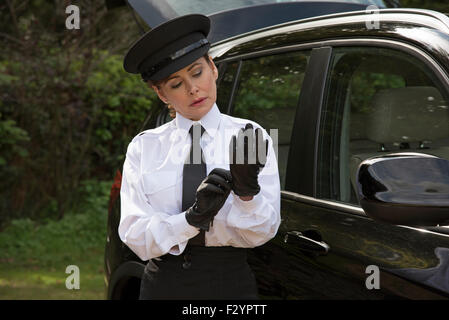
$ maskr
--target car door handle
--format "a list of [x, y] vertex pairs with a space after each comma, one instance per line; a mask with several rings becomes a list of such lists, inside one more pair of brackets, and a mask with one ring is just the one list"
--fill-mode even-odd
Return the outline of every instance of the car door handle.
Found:
[[[288, 244], [292, 244], [297, 246], [300, 250], [320, 255], [326, 255], [331, 247], [323, 241], [318, 241], [306, 236], [305, 234], [298, 231], [290, 231], [286, 233], [284, 238], [284, 242]], [[317, 235], [321, 238], [318, 232], [314, 231], [313, 235]]]

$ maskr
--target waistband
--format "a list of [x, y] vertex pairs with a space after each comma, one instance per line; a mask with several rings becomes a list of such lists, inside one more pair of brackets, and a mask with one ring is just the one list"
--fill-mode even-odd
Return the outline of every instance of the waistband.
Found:
[[230, 246], [213, 247], [195, 246], [187, 245], [184, 251], [179, 255], [166, 254], [155, 260], [149, 261], [149, 268], [153, 264], [160, 265], [159, 262], [163, 262], [166, 267], [177, 269], [179, 265], [186, 270], [191, 269], [193, 264], [196, 270], [204, 270], [208, 271], [210, 268], [214, 269], [225, 269], [227, 268], [232, 269], [245, 267], [247, 264], [247, 248], [238, 248]]
[[235, 261], [236, 260], [246, 260], [247, 256], [247, 248], [240, 248], [229, 246], [221, 246], [217, 247], [205, 246], [195, 246], [187, 245], [184, 251], [179, 255], [166, 254], [160, 257], [163, 260], [172, 260], [185, 259], [186, 257], [194, 259], [206, 259], [210, 261], [213, 260], [227, 260], [231, 259]]

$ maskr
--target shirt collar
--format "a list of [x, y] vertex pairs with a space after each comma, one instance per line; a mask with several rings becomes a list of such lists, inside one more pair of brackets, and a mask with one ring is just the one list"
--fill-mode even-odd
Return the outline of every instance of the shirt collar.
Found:
[[[205, 115], [198, 121], [204, 128], [210, 137], [214, 137], [218, 129], [221, 119], [221, 113], [218, 108], [215, 102], [210, 111]], [[176, 113], [176, 119], [175, 117], [176, 126], [180, 131], [181, 129], [185, 136], [194, 122], [191, 120], [184, 117], [178, 113]]]

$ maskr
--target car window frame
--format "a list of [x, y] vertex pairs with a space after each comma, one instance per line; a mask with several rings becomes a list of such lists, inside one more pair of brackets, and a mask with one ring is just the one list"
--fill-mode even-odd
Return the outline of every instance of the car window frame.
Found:
[[[317, 42], [313, 42], [289, 46], [289, 50], [295, 50], [328, 46], [331, 48], [329, 59], [332, 57], [332, 50], [337, 47], [356, 46], [370, 46], [396, 49], [414, 56], [421, 61], [433, 72], [440, 84], [445, 84], [439, 88], [446, 100], [449, 96], [449, 73], [433, 56], [416, 45], [394, 39], [372, 39], [365, 37], [359, 37], [351, 39], [333, 39]], [[299, 192], [282, 190], [281, 195], [283, 199], [301, 202], [323, 208], [333, 210], [338, 214], [347, 214], [361, 216], [374, 222], [372, 218], [368, 217], [362, 208], [349, 203], [338, 202], [334, 200], [320, 199], [316, 193], [316, 188], [313, 194], [309, 195]], [[321, 99], [321, 104], [316, 107], [320, 109], [319, 117], [316, 118], [318, 131], [315, 139], [316, 147], [314, 151], [314, 159], [309, 161], [304, 167], [309, 169], [313, 167], [314, 178], [317, 177], [318, 144], [320, 125], [325, 100]], [[434, 232], [440, 234], [445, 234], [449, 235], [449, 227], [442, 226], [428, 227], [417, 227], [401, 226], [405, 228], [410, 228], [419, 231]], [[299, 128], [308, 126], [306, 121], [299, 119], [295, 119], [294, 128], [295, 133]], [[327, 69], [324, 81], [319, 85], [326, 93], [328, 89], [328, 77], [331, 70]], [[292, 143], [291, 150], [295, 148], [298, 153], [304, 145], [304, 141], [295, 141], [298, 143]], [[295, 157], [291, 156], [288, 161], [288, 166], [295, 161]], [[307, 80], [304, 79], [303, 88]], [[318, 182], [314, 179], [314, 186]]]
[[[340, 47], [356, 47], [360, 48], [365, 47], [372, 47], [390, 49], [399, 51], [405, 54], [408, 54], [416, 58], [423, 63], [434, 76], [437, 81], [436, 85], [446, 100], [449, 98], [449, 78], [444, 69], [440, 66], [436, 60], [432, 59], [432, 57], [417, 47], [399, 41], [378, 39], [362, 40], [355, 40], [351, 39], [351, 40], [335, 42], [332, 46], [333, 48]], [[329, 78], [332, 70], [328, 70], [325, 87], [327, 93], [329, 89]], [[319, 150], [317, 150], [315, 165], [314, 171], [315, 170], [317, 179], [318, 179], [318, 155]], [[316, 198], [326, 200], [338, 202], [338, 201], [330, 199], [324, 199], [319, 193], [314, 193]], [[320, 131], [316, 133], [319, 140]], [[319, 120], [321, 122], [323, 115], [322, 113]], [[322, 104], [321, 108], [326, 107]], [[318, 184], [318, 180], [314, 182]], [[345, 203], [346, 205], [350, 205], [349, 203]], [[326, 102], [324, 99], [322, 103]]]
[[222, 79], [227, 70], [228, 65], [229, 65], [236, 62], [238, 63], [237, 68], [234, 75], [233, 81], [231, 85], [231, 91], [229, 97], [228, 103], [226, 107], [221, 107], [224, 112], [229, 115], [230, 115], [232, 110], [232, 106], [237, 88], [240, 80], [240, 75], [242, 64], [242, 59], [235, 58], [237, 59], [233, 59], [224, 61], [220, 61], [216, 62], [221, 68], [221, 76], [219, 73], [219, 78], [217, 82], [217, 90], [219, 90], [219, 87]]
[[[307, 130], [313, 131], [310, 127], [310, 121], [315, 122], [317, 129], [314, 141], [314, 148], [309, 148], [314, 156], [303, 162], [304, 166], [298, 166], [298, 170], [295, 176], [291, 175], [289, 170], [300, 157], [301, 153], [307, 148], [307, 142], [301, 139], [296, 139], [292, 135], [292, 144], [287, 166], [287, 170], [294, 179], [300, 180], [292, 189], [290, 184], [289, 186], [291, 190], [281, 190], [282, 197], [311, 204], [345, 213], [355, 214], [367, 217], [365, 213], [361, 207], [330, 200], [320, 199], [317, 194], [315, 186], [317, 182], [317, 169], [319, 129], [321, 120], [324, 97], [320, 96], [320, 104], [315, 107], [321, 111], [313, 116], [303, 120], [298, 113], [294, 122], [293, 132], [298, 132], [300, 128]], [[433, 71], [440, 83], [445, 83], [449, 88], [449, 75], [441, 64], [428, 53], [418, 46], [413, 44], [394, 39], [382, 39], [378, 38], [374, 39], [367, 37], [359, 37], [350, 39], [332, 39], [321, 41], [315, 41], [282, 47], [267, 49], [249, 53], [245, 53], [235, 56], [229, 58], [219, 59], [219, 63], [228, 62], [272, 54], [311, 49], [316, 49], [326, 47], [330, 48], [326, 56], [325, 60], [321, 59], [322, 66], [330, 62], [332, 51], [335, 47], [356, 46], [366, 46], [381, 47], [397, 49], [415, 56]], [[313, 191], [301, 191], [300, 185], [307, 189], [304, 185], [304, 180], [297, 178], [306, 176], [313, 171]], [[326, 66], [326, 72], [321, 81], [317, 81], [315, 90], [324, 94], [327, 90], [327, 81], [329, 70]], [[305, 100], [310, 91], [303, 88], [313, 80], [305, 77], [303, 84], [302, 92]], [[312, 105], [306, 101], [300, 102], [297, 108], [307, 109], [306, 105]], [[448, 89], [438, 88], [448, 95], [449, 95]], [[437, 230], [441, 227], [427, 228]], [[442, 233], [449, 233], [446, 229]], [[240, 80], [237, 76], [235, 81]]]
[[[444, 67], [440, 65], [436, 59], [422, 48], [412, 44], [390, 39], [379, 39], [357, 38], [356, 39], [328, 40], [323, 43], [330, 45], [333, 49], [337, 47], [344, 47], [355, 46], [359, 47], [366, 46], [388, 48], [412, 55], [428, 67], [438, 81], [438, 88], [445, 99], [449, 99], [449, 74]], [[330, 199], [321, 199], [317, 193], [312, 197], [307, 197], [303, 195], [288, 194], [288, 197], [325, 208], [335, 210], [336, 212], [360, 215], [374, 221], [373, 219], [367, 216], [363, 209], [359, 206]], [[435, 232], [439, 234], [449, 234], [449, 227], [442, 226], [428, 227], [412, 227], [404, 226], [402, 227], [420, 230], [425, 230], [428, 232]], [[328, 78], [332, 70], [330, 68], [326, 77], [325, 89], [328, 93]], [[316, 154], [315, 166], [314, 170], [318, 170], [318, 154]], [[324, 113], [324, 105], [321, 105], [322, 111]], [[322, 112], [318, 121], [322, 120]], [[319, 139], [319, 131], [316, 138]], [[323, 104], [326, 102], [323, 99]], [[321, 125], [318, 127], [321, 129]]]

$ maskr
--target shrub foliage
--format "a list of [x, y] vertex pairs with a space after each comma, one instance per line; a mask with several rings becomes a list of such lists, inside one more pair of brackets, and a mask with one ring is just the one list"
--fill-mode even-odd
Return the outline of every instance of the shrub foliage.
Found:
[[[139, 36], [135, 23], [126, 8], [107, 11], [103, 1], [9, 1], [0, 5], [0, 143], [0, 225], [6, 221], [15, 218], [60, 218], [80, 200], [79, 186], [85, 179], [112, 180], [115, 170], [121, 166], [129, 139], [135, 136], [157, 98], [138, 76], [127, 74], [123, 69], [123, 55], [127, 47]], [[66, 14], [65, 9], [68, 4], [76, 4], [81, 8], [80, 30], [68, 30], [65, 26]]]

